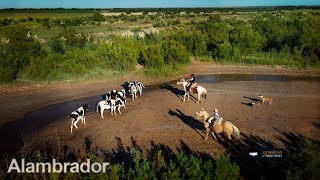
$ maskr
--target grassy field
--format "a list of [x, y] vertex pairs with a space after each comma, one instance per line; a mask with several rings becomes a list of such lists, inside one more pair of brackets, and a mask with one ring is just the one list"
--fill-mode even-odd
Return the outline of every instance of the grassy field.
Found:
[[[80, 9], [0, 10], [0, 34], [3, 60], [1, 66], [0, 77], [6, 77], [10, 81], [22, 78], [32, 80], [33, 78], [47, 80], [54, 80], [77, 76], [79, 71], [82, 76], [91, 77], [93, 70], [107, 69], [101, 74], [108, 74], [109, 70], [131, 72], [134, 66], [139, 64], [144, 67], [144, 71], [147, 75], [156, 76], [165, 76], [172, 70], [179, 72], [181, 65], [189, 64], [185, 57], [204, 57], [208, 60], [222, 63], [243, 64], [283, 65], [301, 67], [319, 66], [320, 47], [320, 9], [316, 7], [310, 8], [285, 8], [235, 9], [142, 9], [121, 9], [108, 10]], [[49, 63], [55, 69], [48, 71], [44, 71]], [[78, 71], [72, 71], [69, 67], [79, 68]], [[26, 36], [29, 30], [32, 35]], [[85, 59], [78, 62], [79, 57]], [[29, 47], [28, 51], [23, 47]]]

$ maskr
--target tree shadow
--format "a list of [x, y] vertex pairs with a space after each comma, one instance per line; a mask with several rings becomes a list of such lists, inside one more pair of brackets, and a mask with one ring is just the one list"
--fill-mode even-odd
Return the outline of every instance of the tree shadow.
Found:
[[205, 137], [199, 132], [201, 132], [205, 133], [205, 129], [203, 123], [197, 120], [193, 117], [192, 116], [188, 116], [181, 112], [180, 110], [176, 109], [176, 112], [169, 109], [168, 115], [169, 113], [169, 115], [178, 117], [181, 121], [187, 125], [199, 134], [203, 138]]
[[316, 123], [312, 122], [312, 123], [314, 126], [315, 127], [319, 129], [320, 129], [320, 124], [318, 123]]
[[[301, 150], [303, 146], [303, 142], [302, 140], [306, 138], [300, 134], [289, 132], [284, 132], [276, 128], [273, 129], [279, 133], [275, 137], [281, 142], [288, 153], [288, 157], [279, 159], [261, 159], [250, 156], [249, 153], [254, 150], [268, 148], [270, 149], [277, 148], [277, 145], [269, 140], [260, 137], [255, 135], [243, 133], [240, 135], [242, 136], [241, 141], [224, 141], [218, 142], [225, 148], [226, 153], [230, 155], [231, 160], [235, 161], [240, 168], [241, 177], [245, 179], [286, 179], [286, 170], [291, 166], [301, 163], [301, 159], [297, 159], [296, 154], [301, 154]], [[86, 136], [83, 142], [86, 149], [85, 155], [81, 154], [79, 150], [72, 150], [66, 145], [63, 146], [63, 156], [58, 160], [62, 162], [85, 162], [87, 158], [92, 158], [92, 154], [96, 155], [97, 158], [102, 158], [102, 161], [111, 163], [112, 164], [125, 164], [124, 169], [127, 173], [132, 164], [137, 150], [138, 150], [151, 161], [156, 157], [155, 155], [160, 149], [166, 162], [175, 161], [177, 160], [176, 152], [167, 145], [162, 143], [150, 142], [151, 148], [142, 148], [132, 136], [131, 139], [131, 144], [127, 146], [124, 145], [121, 138], [115, 136], [117, 144], [116, 148], [106, 149], [91, 146], [94, 142], [90, 137]], [[180, 145], [175, 147], [177, 152], [181, 152], [188, 156], [193, 156], [199, 158], [204, 162], [210, 160], [215, 161], [211, 155], [201, 152], [193, 150], [189, 145], [182, 140], [180, 140]], [[178, 110], [175, 112], [171, 111], [171, 114], [185, 120], [192, 121], [197, 121], [190, 116], [186, 116]], [[201, 128], [194, 124], [190, 124], [190, 127], [194, 127], [194, 129]], [[50, 151], [51, 153], [50, 147], [47, 147], [45, 151]], [[56, 158], [56, 155], [51, 155], [51, 158]], [[314, 141], [312, 142], [320, 143], [319, 141]], [[49, 157], [48, 160], [52, 160]]]
[[273, 160], [265, 160], [256, 158], [249, 155], [250, 152], [254, 152], [260, 149], [273, 148], [277, 146], [271, 141], [265, 140], [258, 136], [243, 134], [245, 133], [241, 133], [241, 141], [221, 141], [218, 143], [222, 144], [226, 151], [234, 161], [236, 161], [240, 168], [241, 176], [247, 179], [281, 179], [279, 177], [281, 173], [278, 166], [271, 161]]
[[[303, 140], [307, 138], [298, 133], [286, 132], [281, 131], [277, 128], [273, 128], [280, 134], [272, 136], [282, 143], [281, 147], [279, 148], [279, 145], [274, 143], [267, 139], [262, 138], [256, 135], [241, 133], [241, 141], [218, 141], [226, 150], [226, 151], [235, 162], [239, 165], [241, 172], [241, 176], [247, 179], [286, 179], [286, 173], [288, 169], [294, 165], [295, 166], [301, 164], [301, 159], [298, 160], [296, 154], [301, 154]], [[266, 150], [272, 149], [278, 149], [284, 150], [284, 158], [273, 159], [267, 158], [260, 158], [254, 157], [249, 155], [250, 152]], [[310, 140], [315, 143], [319, 143], [319, 141], [316, 141]]]

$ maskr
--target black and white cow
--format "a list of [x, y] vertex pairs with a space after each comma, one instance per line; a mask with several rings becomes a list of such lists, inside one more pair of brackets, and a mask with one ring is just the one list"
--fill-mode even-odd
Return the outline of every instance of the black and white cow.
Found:
[[118, 94], [116, 90], [112, 90], [112, 91], [107, 92], [105, 96], [105, 100], [117, 99], [115, 98], [117, 98], [117, 94]]
[[111, 109], [111, 100], [102, 100], [104, 101], [100, 101], [97, 105], [96, 110], [96, 112], [100, 112], [100, 114], [103, 120], [104, 118], [103, 113], [106, 108], [107, 110]]
[[85, 119], [85, 111], [88, 110], [89, 110], [89, 106], [86, 104], [82, 106], [76, 110], [72, 112], [70, 116], [71, 120], [71, 134], [72, 132], [73, 126], [74, 126], [78, 129], [77, 125], [76, 125], [80, 119], [82, 123], [86, 124]]
[[126, 102], [126, 93], [125, 89], [121, 89], [123, 90], [117, 91], [117, 98], [121, 98], [122, 102], [123, 100], [125, 104]]
[[132, 100], [133, 100], [137, 98], [137, 89], [134, 82], [127, 81], [129, 82], [125, 82], [122, 86], [126, 89], [125, 90], [130, 96], [131, 94]]
[[111, 100], [111, 114], [114, 115], [112, 114], [116, 115], [116, 109], [121, 115], [121, 110], [120, 112], [121, 107], [124, 107], [126, 110], [125, 102], [119, 97], [115, 100]]
[[141, 83], [141, 82], [136, 80], [135, 82], [134, 80], [134, 84], [136, 87], [137, 91], [139, 91], [141, 97], [142, 93], [142, 89], [146, 87]]

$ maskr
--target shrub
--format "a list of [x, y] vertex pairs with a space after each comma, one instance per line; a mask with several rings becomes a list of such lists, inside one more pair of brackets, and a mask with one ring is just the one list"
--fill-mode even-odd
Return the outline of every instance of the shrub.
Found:
[[240, 177], [240, 170], [239, 166], [235, 163], [231, 163], [229, 157], [230, 156], [223, 156], [225, 155], [221, 156], [219, 160], [216, 161], [216, 167], [214, 171], [214, 179], [219, 180], [228, 180], [239, 179]]
[[190, 62], [190, 56], [185, 47], [180, 42], [171, 40], [172, 41], [164, 41], [162, 47], [162, 48], [164, 52], [164, 62], [167, 64], [171, 65], [182, 64], [186, 64]]
[[67, 28], [63, 30], [57, 38], [61, 39], [65, 39], [65, 42], [67, 46], [75, 48], [83, 48], [85, 45], [87, 41], [86, 34], [82, 33], [81, 34], [77, 34], [75, 29], [69, 28]]
[[9, 26], [4, 29], [2, 37], [8, 39], [8, 42], [0, 45], [1, 46], [0, 51], [1, 51], [0, 58], [0, 82], [8, 82], [13, 80], [17, 78], [19, 72], [28, 66], [31, 58], [43, 57], [47, 55], [46, 51], [42, 47], [39, 42], [35, 41], [34, 37], [28, 37], [27, 34], [29, 30], [23, 26]]
[[134, 70], [139, 56], [139, 44], [134, 40], [130, 40], [127, 38], [115, 38], [113, 43], [112, 44], [107, 46], [106, 58], [108, 62], [110, 68], [114, 69], [115, 70]]
[[91, 16], [91, 20], [99, 22], [104, 21], [105, 21], [105, 16], [100, 13], [95, 13]]
[[320, 144], [312, 141], [306, 138], [303, 138], [300, 142], [302, 146], [299, 150], [298, 152], [292, 153], [293, 154], [289, 157], [289, 161], [285, 164], [289, 166], [286, 172], [287, 179], [310, 179], [314, 180], [319, 178], [320, 174], [317, 170], [320, 165], [320, 157], [319, 152], [320, 148]]
[[63, 54], [64, 52], [64, 42], [63, 44], [62, 40], [55, 39], [51, 41], [49, 45], [52, 51], [56, 53], [59, 53]]

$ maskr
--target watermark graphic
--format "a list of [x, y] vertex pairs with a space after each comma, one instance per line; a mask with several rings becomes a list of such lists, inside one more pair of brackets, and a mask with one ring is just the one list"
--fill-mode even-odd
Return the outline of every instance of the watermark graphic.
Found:
[[285, 149], [277, 148], [259, 148], [257, 149], [252, 150], [249, 152], [249, 156], [251, 156], [255, 158], [264, 159], [277, 159], [286, 158], [287, 156], [287, 151]]
[[26, 162], [25, 159], [21, 159], [20, 164], [16, 159], [12, 159], [9, 167], [7, 173], [10, 173], [15, 171], [18, 173], [65, 173], [69, 172], [74, 173], [87, 173], [91, 172], [98, 173], [103, 172], [104, 174], [107, 170], [107, 166], [111, 164], [109, 162], [105, 162], [101, 163], [97, 162], [92, 163], [88, 158], [86, 162], [79, 163], [75, 162], [65, 162], [61, 163], [56, 161], [56, 159], [52, 159], [52, 162]]
[[250, 152], [249, 155], [255, 157], [253, 156], [258, 156], [258, 152]]

